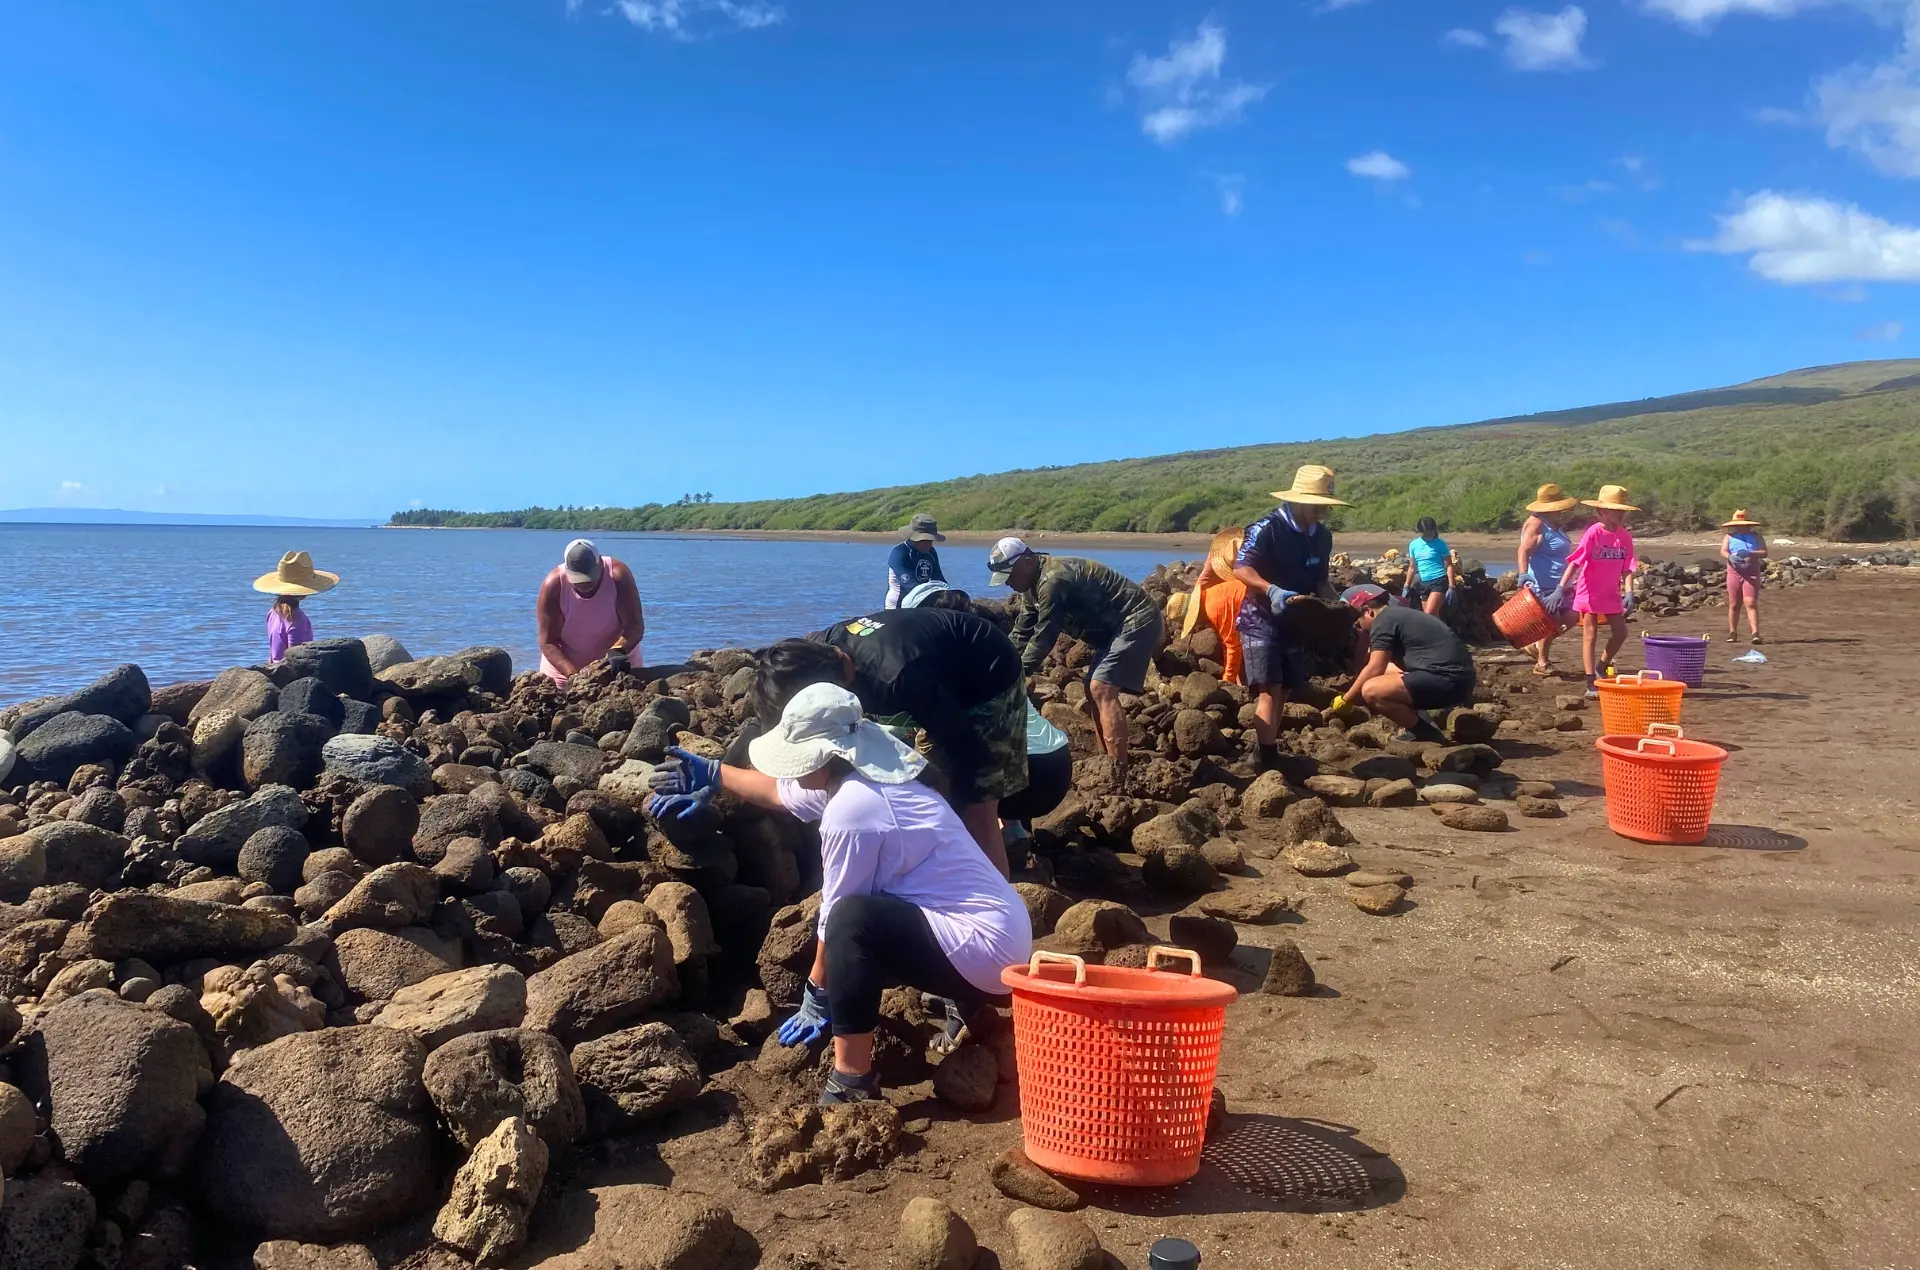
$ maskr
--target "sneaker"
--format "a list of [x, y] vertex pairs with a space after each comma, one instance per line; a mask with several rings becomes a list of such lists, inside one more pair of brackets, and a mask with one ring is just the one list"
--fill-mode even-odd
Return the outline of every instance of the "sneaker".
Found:
[[1730, 632], [1725, 638], [1725, 642], [1736, 642], [1738, 637], [1736, 633]]
[[1759, 634], [1754, 634], [1749, 641], [1751, 645], [1757, 647], [1763, 644], [1763, 640]]
[[829, 1075], [819, 1099], [819, 1106], [843, 1105], [878, 1100], [881, 1096], [880, 1082], [876, 1072], [870, 1072], [863, 1077], [842, 1072], [836, 1068]]
[[1587, 682], [1584, 695], [1586, 699], [1595, 700], [1599, 698], [1596, 681], [1590, 678]]

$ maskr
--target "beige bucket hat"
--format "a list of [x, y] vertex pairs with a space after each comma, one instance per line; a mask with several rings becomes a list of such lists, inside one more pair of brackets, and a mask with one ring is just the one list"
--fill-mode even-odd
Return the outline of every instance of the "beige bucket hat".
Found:
[[339, 574], [315, 569], [307, 551], [292, 551], [284, 554], [275, 570], [257, 578], [252, 587], [257, 591], [274, 595], [311, 596], [330, 590], [340, 582]]

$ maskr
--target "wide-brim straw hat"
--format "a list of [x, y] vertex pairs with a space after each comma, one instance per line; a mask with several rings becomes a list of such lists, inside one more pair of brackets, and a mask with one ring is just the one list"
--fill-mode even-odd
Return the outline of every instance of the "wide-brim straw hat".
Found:
[[812, 774], [836, 757], [846, 760], [860, 775], [881, 784], [903, 784], [918, 778], [928, 761], [880, 726], [866, 719], [859, 699], [843, 686], [823, 683], [805, 687], [790, 700], [773, 730], [749, 742], [749, 757], [755, 769], [775, 779], [796, 779]]
[[1530, 513], [1548, 513], [1568, 510], [1577, 505], [1579, 500], [1566, 494], [1562, 487], [1553, 483], [1542, 484], [1538, 489], [1535, 500], [1526, 506], [1525, 510]]
[[311, 596], [330, 590], [340, 582], [339, 574], [315, 569], [309, 553], [305, 551], [294, 551], [284, 554], [275, 570], [257, 578], [253, 585], [256, 591], [274, 595]]
[[1297, 470], [1290, 490], [1272, 492], [1270, 496], [1284, 503], [1331, 506], [1346, 506], [1351, 505], [1335, 496], [1335, 475], [1332, 469], [1318, 465], [1304, 465]]
[[1722, 523], [1721, 527], [1727, 529], [1764, 527], [1763, 522], [1751, 518], [1748, 509], [1737, 509], [1730, 520]]
[[1595, 499], [1581, 500], [1584, 505], [1601, 509], [1634, 512], [1641, 511], [1639, 507], [1628, 502], [1629, 493], [1626, 487], [1618, 485], [1603, 485]]

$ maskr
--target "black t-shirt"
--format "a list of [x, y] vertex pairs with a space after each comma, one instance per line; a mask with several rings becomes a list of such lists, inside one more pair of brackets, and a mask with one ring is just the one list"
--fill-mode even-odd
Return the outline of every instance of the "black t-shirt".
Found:
[[1021, 661], [1010, 639], [995, 624], [965, 611], [924, 608], [885, 611], [843, 622], [816, 637], [844, 651], [854, 664], [854, 690], [868, 713], [881, 717], [909, 713], [932, 733], [936, 719], [955, 708], [963, 712], [1005, 693], [1021, 679]]
[[1390, 604], [1375, 616], [1368, 642], [1371, 650], [1388, 652], [1391, 661], [1405, 671], [1422, 671], [1451, 676], [1474, 673], [1470, 648], [1440, 619], [1418, 610]]

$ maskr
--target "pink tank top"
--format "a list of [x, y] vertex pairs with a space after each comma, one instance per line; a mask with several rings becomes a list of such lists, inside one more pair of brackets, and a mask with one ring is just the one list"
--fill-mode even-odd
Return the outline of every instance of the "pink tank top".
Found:
[[[571, 585], [563, 583], [559, 590], [562, 621], [559, 643], [567, 658], [580, 668], [603, 656], [621, 638], [622, 630], [617, 608], [617, 586], [611, 575], [611, 566], [616, 562], [610, 557], [603, 557], [603, 573], [600, 585], [591, 597], [582, 597]], [[543, 656], [541, 666], [544, 673], [564, 686], [566, 677]]]

